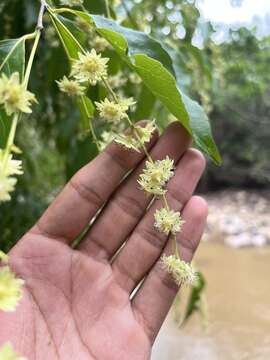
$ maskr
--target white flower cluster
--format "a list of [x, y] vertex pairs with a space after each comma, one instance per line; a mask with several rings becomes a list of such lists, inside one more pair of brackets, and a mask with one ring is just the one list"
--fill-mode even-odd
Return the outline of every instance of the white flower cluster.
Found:
[[0, 105], [3, 105], [6, 112], [8, 116], [19, 112], [28, 113], [32, 113], [31, 107], [31, 103], [37, 102], [34, 94], [25, 89], [24, 85], [20, 83], [20, 77], [18, 72], [14, 72], [9, 79], [4, 72], [0, 78]]
[[129, 131], [129, 132], [125, 134], [119, 133], [121, 134], [116, 134], [114, 138], [114, 141], [128, 149], [132, 149], [138, 152], [141, 151], [142, 145], [143, 144], [148, 143], [151, 139], [152, 135], [156, 128], [155, 123], [154, 121], [148, 123], [143, 127], [138, 125], [134, 125], [134, 128]]
[[161, 259], [162, 265], [165, 270], [172, 275], [173, 278], [178, 285], [185, 285], [183, 284], [191, 285], [195, 285], [198, 279], [197, 274], [192, 265], [184, 261], [179, 259], [176, 255], [171, 255], [169, 256], [163, 255]]
[[88, 84], [95, 85], [103, 79], [107, 78], [107, 62], [110, 60], [107, 58], [102, 58], [100, 54], [97, 54], [95, 49], [92, 49], [91, 52], [81, 53], [78, 54], [78, 59], [73, 61], [70, 77], [72, 78], [68, 79], [66, 76], [61, 80], [57, 82], [59, 87], [61, 91], [72, 97], [84, 95]]
[[[8, 264], [9, 257], [4, 252], [0, 250], [0, 311], [4, 311], [8, 312], [15, 311], [16, 308], [23, 295], [23, 287], [24, 281], [16, 277], [15, 273], [12, 272]], [[5, 343], [0, 349], [0, 360], [27, 360], [23, 357], [22, 357], [15, 353], [10, 343]]]
[[60, 90], [65, 93], [69, 96], [74, 97], [83, 95], [86, 89], [86, 88], [77, 81], [72, 79], [68, 79], [65, 75], [62, 80], [58, 81], [56, 81], [58, 85]]
[[159, 195], [163, 195], [166, 193], [166, 189], [163, 188], [166, 184], [174, 174], [174, 161], [167, 156], [164, 160], [150, 161], [146, 161], [146, 166], [139, 178], [138, 182], [143, 190], [150, 194]]
[[20, 279], [16, 278], [15, 274], [10, 270], [9, 266], [4, 266], [0, 268], [0, 310], [7, 311], [13, 311], [15, 310], [18, 303], [22, 296], [22, 287], [24, 283], [24, 281]]
[[86, 52], [85, 54], [79, 53], [79, 57], [77, 61], [76, 59], [72, 65], [71, 77], [72, 76], [81, 83], [85, 83], [89, 82], [92, 85], [96, 85], [100, 81], [105, 78], [107, 78], [107, 64], [109, 59], [101, 56], [101, 54], [97, 54], [96, 50], [92, 48], [91, 52]]
[[118, 102], [112, 101], [105, 97], [104, 101], [99, 102], [95, 102], [97, 109], [99, 113], [100, 117], [109, 122], [114, 123], [118, 123], [123, 119], [127, 117], [127, 112], [130, 107], [135, 104], [135, 103], [132, 98], [126, 99], [119, 99]]
[[170, 233], [175, 234], [181, 231], [184, 220], [182, 220], [180, 213], [175, 211], [171, 209], [162, 208], [158, 210], [157, 209], [154, 216], [155, 220], [154, 226], [161, 232], [166, 234], [167, 235]]
[[18, 160], [14, 160], [12, 154], [6, 154], [6, 151], [0, 149], [0, 202], [10, 201], [9, 200], [11, 199], [10, 193], [14, 191], [17, 180], [14, 176], [15, 175], [21, 175], [23, 174], [22, 165], [22, 161]]

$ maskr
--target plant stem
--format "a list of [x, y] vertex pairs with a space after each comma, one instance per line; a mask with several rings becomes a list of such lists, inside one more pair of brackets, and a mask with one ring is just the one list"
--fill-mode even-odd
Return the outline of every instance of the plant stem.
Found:
[[105, 0], [106, 12], [107, 17], [110, 19], [111, 19], [111, 13], [110, 9], [109, 0]]
[[13, 116], [11, 128], [9, 134], [7, 141], [4, 155], [3, 160], [3, 168], [5, 171], [6, 164], [7, 166], [8, 159], [11, 149], [12, 146], [14, 142], [15, 135], [18, 122], [20, 115], [21, 114], [17, 113]]
[[[35, 39], [34, 42], [29, 58], [27, 66], [24, 77], [23, 84], [24, 88], [27, 89], [29, 81], [29, 79], [35, 55], [39, 41], [41, 33], [41, 29], [43, 28], [42, 20], [46, 6], [46, 2], [43, 0], [41, 0], [41, 5], [38, 17], [37, 26], [35, 33], [29, 34], [24, 37], [27, 39]], [[6, 147], [3, 162], [3, 167], [5, 168], [7, 164], [9, 153], [10, 155], [11, 148], [14, 143], [15, 136], [18, 123], [19, 120], [21, 116], [21, 113], [16, 113], [13, 118], [11, 127], [6, 145]]]
[[82, 3], [80, 6], [83, 11], [87, 13], [88, 11]]
[[[137, 139], [138, 140], [146, 155], [148, 159], [152, 164], [153, 162], [153, 160], [147, 150], [144, 143], [142, 142], [138, 133], [134, 125], [130, 119], [128, 115], [127, 114], [126, 119], [130, 127], [131, 127], [135, 134]], [[117, 96], [111, 87], [109, 83], [106, 78], [103, 77], [102, 80], [106, 88], [111, 95], [114, 101], [118, 104], [120, 103], [118, 98]]]
[[172, 238], [174, 245], [174, 250], [178, 258], [181, 260], [179, 249], [177, 242], [177, 240], [176, 235], [173, 235], [173, 240]]
[[162, 195], [163, 199], [163, 200], [166, 210], [169, 210], [169, 208], [166, 196], [165, 194]]
[[[139, 135], [134, 125], [130, 119], [128, 115], [127, 114], [126, 119], [127, 120], [129, 125], [134, 132], [146, 156], [151, 163], [153, 163], [154, 162], [145, 145], [141, 140]], [[113, 89], [111, 87], [107, 80], [108, 79], [102, 78], [104, 84], [107, 90], [111, 95], [114, 101], [118, 104], [119, 104], [119, 100]], [[172, 235], [172, 240], [174, 245], [174, 249], [176, 256], [181, 260], [180, 255], [178, 247], [176, 235]], [[165, 194], [163, 194], [162, 197], [163, 202], [164, 206], [168, 212], [170, 210], [167, 199]]]
[[36, 33], [35, 39], [30, 55], [27, 66], [24, 78], [24, 85], [25, 89], [27, 88], [29, 81], [31, 71], [33, 63], [34, 58], [36, 53], [37, 47], [40, 39], [41, 33], [41, 29], [37, 28]]
[[89, 121], [89, 125], [90, 129], [94, 142], [95, 143], [97, 147], [99, 152], [101, 151], [101, 150], [98, 139], [93, 126], [91, 118]]
[[44, 12], [46, 11], [47, 5], [46, 1], [44, 0], [40, 0], [41, 5], [40, 7], [37, 23], [36, 29], [38, 30], [42, 30], [43, 28], [43, 20]]
[[102, 77], [102, 80], [109, 93], [110, 93], [113, 99], [116, 103], [119, 103], [119, 101], [118, 97], [111, 87], [109, 83], [106, 78]]

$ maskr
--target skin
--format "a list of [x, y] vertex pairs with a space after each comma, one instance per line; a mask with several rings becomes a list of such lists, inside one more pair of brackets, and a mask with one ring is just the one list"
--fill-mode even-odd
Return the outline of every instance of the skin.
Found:
[[[33, 228], [22, 238], [12, 250], [10, 256], [11, 267], [25, 282], [23, 299], [14, 313], [0, 312], [0, 345], [10, 340], [16, 351], [30, 360], [78, 359], [83, 360], [97, 359], [106, 360], [127, 359], [137, 360], [150, 359], [152, 345], [179, 289], [168, 274], [161, 267], [159, 259], [163, 253], [171, 254], [172, 244], [169, 238], [155, 230], [153, 226], [153, 215], [156, 208], [161, 207], [161, 201], [157, 200], [147, 209], [151, 198], [138, 188], [137, 179], [143, 168], [145, 159], [143, 154], [128, 151], [115, 144], [110, 144], [107, 149], [75, 175]], [[204, 229], [207, 215], [207, 205], [203, 199], [192, 195], [205, 168], [205, 160], [200, 152], [190, 148], [190, 139], [184, 128], [175, 123], [170, 125], [161, 137], [155, 134], [147, 148], [154, 159], [162, 159], [167, 155], [175, 160], [176, 168], [175, 175], [168, 184], [167, 200], [172, 209], [181, 210], [185, 223], [182, 231], [177, 238], [183, 259], [190, 262], [197, 247]], [[102, 207], [101, 211], [85, 236], [75, 250], [70, 245]], [[132, 298], [130, 293], [145, 279]]]

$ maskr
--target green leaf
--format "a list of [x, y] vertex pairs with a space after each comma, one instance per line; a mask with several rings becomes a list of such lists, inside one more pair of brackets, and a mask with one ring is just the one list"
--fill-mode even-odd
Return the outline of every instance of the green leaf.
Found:
[[189, 319], [194, 312], [199, 311], [200, 311], [201, 303], [201, 297], [206, 284], [203, 274], [199, 272], [198, 275], [198, 281], [196, 285], [192, 288], [188, 302], [186, 309], [185, 316], [184, 314], [183, 324]]
[[[8, 76], [15, 72], [18, 72], [22, 81], [24, 73], [25, 67], [25, 39], [26, 38], [22, 37], [17, 39], [12, 39], [0, 41], [0, 74], [4, 73]], [[0, 149], [5, 147], [11, 124], [11, 117], [8, 116], [2, 108], [0, 110]]]
[[94, 22], [98, 32], [109, 42], [121, 57], [132, 69], [138, 73], [147, 87], [168, 109], [181, 123], [193, 137], [197, 146], [214, 160], [218, 164], [222, 161], [212, 136], [211, 130], [208, 119], [202, 108], [195, 102], [182, 93], [178, 87], [176, 81], [171, 58], [169, 54], [161, 44], [147, 35], [138, 31], [122, 27], [113, 21], [97, 15], [92, 15], [77, 11], [71, 11], [71, 12], [89, 22], [90, 24]]
[[88, 11], [88, 9], [90, 10], [91, 8], [91, 13], [99, 14], [104, 15], [106, 14], [106, 7], [105, 0], [84, 0], [84, 6]]
[[[57, 32], [65, 50], [68, 57], [71, 62], [73, 59], [77, 59], [80, 52], [83, 53], [84, 51], [83, 47], [77, 39], [76, 32], [78, 33], [79, 31], [71, 20], [63, 18], [63, 17], [50, 14], [51, 19], [54, 26]], [[90, 99], [85, 96], [82, 96], [77, 99], [77, 105], [79, 109], [81, 116], [81, 120], [83, 130], [89, 130], [90, 122], [93, 117], [94, 111], [94, 107]]]
[[163, 65], [158, 61], [151, 58], [146, 55], [139, 54], [137, 55], [133, 55], [135, 69], [142, 79], [144, 83], [150, 90], [170, 111], [174, 116], [180, 120], [180, 121], [190, 134], [192, 134], [192, 130], [190, 126], [188, 114], [185, 107], [183, 103], [182, 96], [177, 87], [175, 79], [171, 73], [165, 69]]
[[192, 129], [194, 144], [213, 160], [217, 165], [220, 165], [222, 161], [219, 151], [214, 141], [210, 124], [207, 116], [205, 112], [201, 106], [195, 101], [194, 101], [184, 94], [182, 92], [182, 99], [184, 103], [189, 116], [190, 121], [190, 125]]
[[150, 92], [148, 88], [145, 86], [143, 86], [137, 102], [137, 106], [136, 111], [132, 117], [133, 119], [137, 120], [141, 120], [150, 119], [152, 114], [156, 99], [152, 92]]
[[2, 109], [0, 109], [0, 148], [5, 148], [7, 140], [11, 125], [11, 117], [7, 116], [6, 112]]
[[99, 33], [105, 37], [120, 55], [128, 55], [132, 61], [132, 55], [139, 54], [143, 54], [162, 63], [165, 68], [173, 74], [174, 72], [170, 56], [159, 42], [142, 32], [127, 28], [119, 25], [115, 22], [99, 15], [91, 15], [78, 11], [73, 11], [73, 13], [81, 17], [91, 24], [94, 23]]
[[56, 30], [64, 48], [69, 59], [70, 60], [79, 58], [78, 57], [78, 53], [84, 51], [82, 46], [68, 26], [71, 22], [71, 21], [60, 16], [55, 16], [57, 15], [50, 14], [50, 17], [53, 24]]
[[0, 73], [4, 72], [8, 76], [15, 72], [19, 72], [22, 81], [25, 65], [25, 37], [20, 38], [0, 41]]

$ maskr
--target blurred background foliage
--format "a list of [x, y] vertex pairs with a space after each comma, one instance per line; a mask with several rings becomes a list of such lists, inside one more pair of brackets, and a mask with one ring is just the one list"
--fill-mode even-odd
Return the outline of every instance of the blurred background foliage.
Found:
[[[181, 80], [180, 87], [201, 103], [210, 117], [215, 137], [223, 157], [223, 166], [219, 168], [210, 165], [201, 184], [201, 190], [207, 191], [225, 187], [268, 187], [270, 182], [269, 147], [270, 130], [267, 124], [270, 112], [269, 82], [270, 38], [257, 38], [254, 31], [243, 28], [230, 31], [227, 40], [218, 44], [213, 41], [213, 36], [218, 30], [209, 22], [203, 20], [195, 3], [189, 0], [171, 0], [115, 1], [110, 2], [114, 12], [123, 25], [144, 31], [154, 37], [161, 38], [173, 57], [175, 70]], [[25, 173], [19, 180], [19, 184], [11, 202], [0, 206], [0, 237], [2, 250], [8, 250], [37, 219], [64, 184], [80, 167], [96, 156], [97, 151], [91, 140], [90, 135], [83, 130], [80, 124], [80, 116], [75, 105], [58, 90], [55, 80], [69, 73], [68, 63], [61, 45], [48, 19], [46, 19], [44, 35], [39, 48], [31, 78], [30, 88], [38, 97], [39, 105], [35, 107], [33, 115], [20, 123], [16, 144], [22, 149]], [[111, 56], [110, 71], [112, 75], [121, 70], [124, 78], [128, 78], [121, 90], [128, 96], [135, 96], [138, 102], [133, 119], [155, 118], [162, 129], [173, 119], [165, 108], [161, 106], [135, 76], [128, 76], [124, 65], [112, 50], [106, 49], [105, 54]], [[34, 30], [39, 6], [38, 0], [1, 0], [0, 9], [0, 39], [15, 38]], [[105, 14], [105, 5], [102, 0], [85, 0], [85, 7], [92, 13]], [[102, 88], [97, 87], [91, 90], [90, 97], [95, 100], [102, 96]], [[194, 45], [194, 37], [200, 35], [202, 40], [200, 48]], [[103, 124], [95, 124], [99, 133], [103, 128]], [[82, 41], [88, 41], [87, 37]]]

